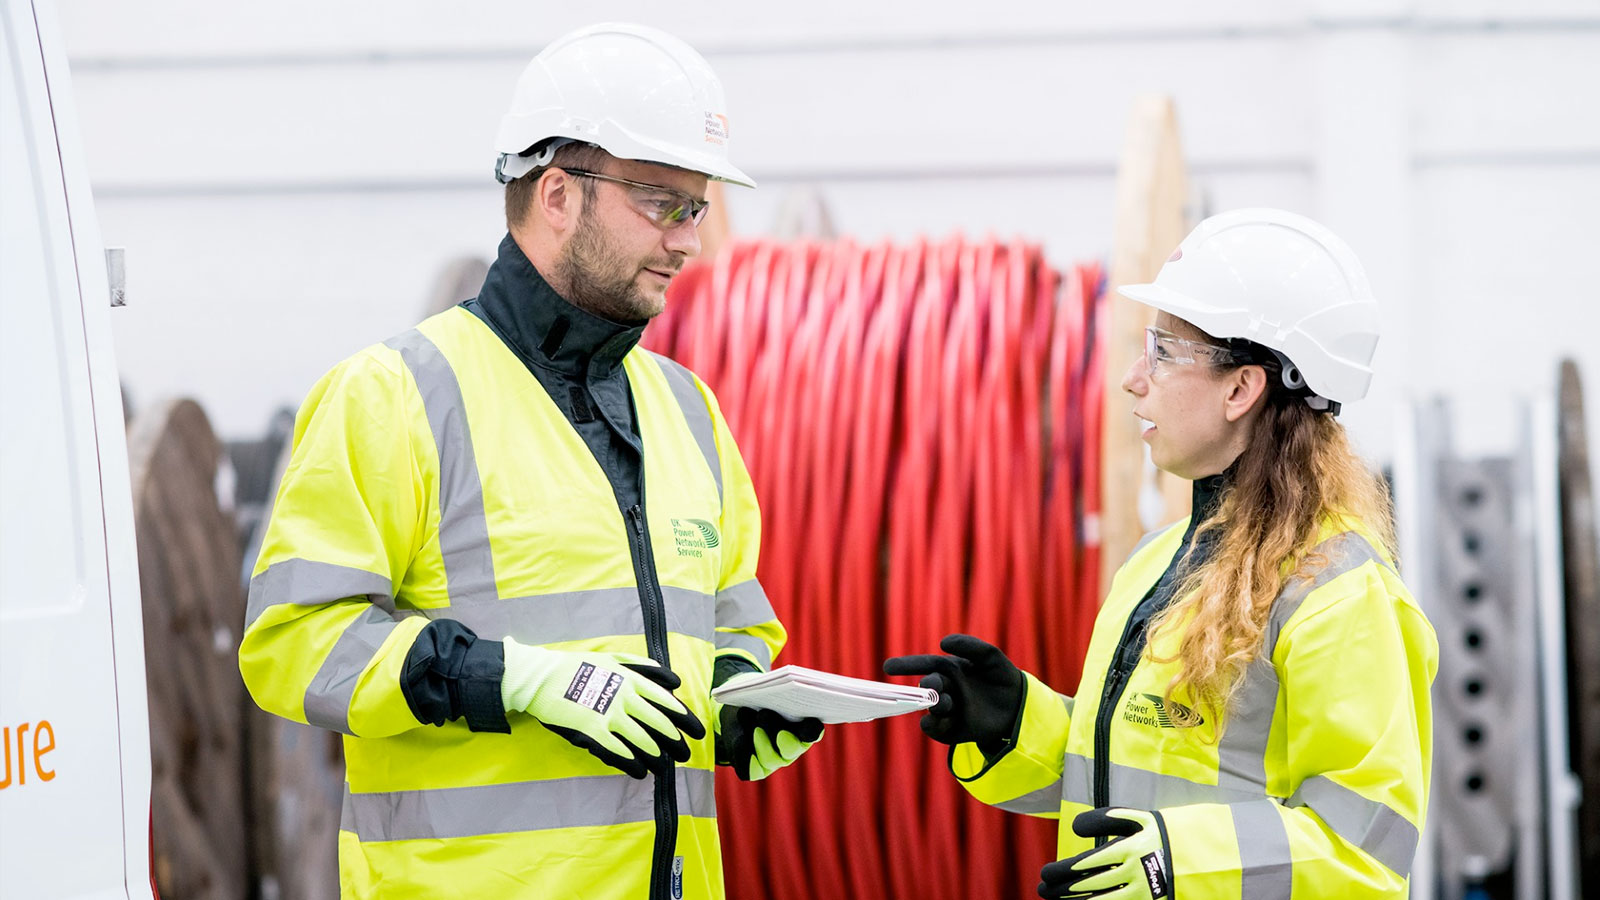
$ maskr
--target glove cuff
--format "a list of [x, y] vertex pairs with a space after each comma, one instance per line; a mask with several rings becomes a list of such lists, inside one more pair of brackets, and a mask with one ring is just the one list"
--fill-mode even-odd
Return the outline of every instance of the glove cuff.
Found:
[[540, 657], [546, 653], [542, 648], [522, 644], [510, 638], [503, 640], [504, 665], [500, 701], [502, 710], [519, 712], [527, 710], [534, 702], [546, 673]]

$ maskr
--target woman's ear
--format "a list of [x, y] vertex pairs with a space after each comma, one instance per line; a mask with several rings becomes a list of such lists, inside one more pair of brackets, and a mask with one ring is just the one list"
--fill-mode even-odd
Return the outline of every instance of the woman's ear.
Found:
[[1260, 403], [1267, 392], [1267, 374], [1263, 367], [1258, 365], [1243, 365], [1228, 373], [1224, 381], [1227, 392], [1224, 399], [1224, 414], [1227, 421], [1236, 422], [1245, 416]]

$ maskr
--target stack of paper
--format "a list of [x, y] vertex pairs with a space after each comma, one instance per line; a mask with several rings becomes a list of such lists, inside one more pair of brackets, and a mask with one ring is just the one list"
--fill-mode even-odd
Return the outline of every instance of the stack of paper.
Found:
[[885, 683], [834, 674], [787, 664], [768, 673], [749, 673], [732, 678], [712, 691], [712, 698], [725, 704], [770, 709], [793, 718], [817, 717], [827, 724], [866, 721], [918, 711], [933, 706], [938, 700], [938, 693], [928, 688]]

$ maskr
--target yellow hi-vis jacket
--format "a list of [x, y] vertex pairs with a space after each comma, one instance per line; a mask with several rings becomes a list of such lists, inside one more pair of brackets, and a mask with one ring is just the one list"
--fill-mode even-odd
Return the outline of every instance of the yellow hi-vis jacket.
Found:
[[[1061, 818], [1057, 857], [1070, 857], [1093, 845], [1070, 829], [1073, 817], [1098, 805], [1155, 810], [1165, 820], [1176, 900], [1293, 900], [1404, 897], [1427, 801], [1431, 758], [1430, 684], [1438, 666], [1436, 635], [1388, 560], [1364, 534], [1339, 526], [1325, 527], [1316, 551], [1328, 560], [1309, 580], [1291, 579], [1275, 601], [1259, 656], [1249, 665], [1221, 732], [1210, 714], [1197, 727], [1175, 727], [1163, 696], [1179, 665], [1142, 657], [1108, 717], [1100, 710], [1105, 681], [1128, 617], [1181, 549], [1186, 520], [1146, 538], [1116, 575], [1096, 622], [1076, 699], [1057, 694], [1030, 674], [1014, 747], [987, 764], [975, 744], [959, 745], [951, 755], [951, 770], [977, 799], [1014, 812]], [[1175, 657], [1179, 636], [1167, 634], [1152, 647], [1157, 657]], [[1096, 759], [1096, 725], [1106, 718], [1109, 753]], [[1193, 704], [1180, 694], [1172, 702]]]
[[[418, 632], [434, 618], [456, 619], [484, 639], [647, 655], [641, 599], [624, 521], [611, 486], [586, 444], [517, 356], [474, 314], [458, 306], [339, 364], [315, 386], [297, 418], [292, 454], [253, 575], [239, 663], [251, 695], [269, 712], [343, 733], [347, 781], [338, 839], [343, 898], [454, 898], [647, 898], [656, 832], [653, 775], [639, 782], [605, 765], [523, 714], [511, 714], [509, 734], [472, 732], [461, 719], [437, 727], [419, 723], [401, 693], [401, 670]], [[669, 895], [694, 900], [724, 896], [714, 801], [710, 684], [715, 657], [735, 653], [766, 669], [786, 637], [756, 579], [760, 518], [750, 479], [712, 394], [686, 368], [636, 348], [624, 358], [643, 445], [645, 516], [664, 608], [670, 665], [683, 681], [676, 694], [708, 727], [688, 763], [675, 768], [678, 828]]]

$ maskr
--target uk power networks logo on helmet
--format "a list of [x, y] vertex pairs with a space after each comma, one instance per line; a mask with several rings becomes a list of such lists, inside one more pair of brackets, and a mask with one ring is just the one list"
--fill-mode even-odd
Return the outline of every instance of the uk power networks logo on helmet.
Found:
[[721, 543], [715, 525], [707, 520], [691, 518], [682, 519], [672, 518], [671, 523], [677, 552], [681, 557], [698, 558], [704, 556], [706, 551], [717, 548]]
[[705, 141], [714, 144], [723, 144], [729, 139], [729, 123], [726, 116], [708, 111], [705, 115]]
[[1162, 696], [1148, 693], [1141, 693], [1129, 697], [1124, 708], [1123, 718], [1131, 723], [1160, 728], [1175, 728], [1174, 718], [1184, 725], [1201, 725], [1205, 721], [1195, 710], [1180, 703], [1167, 701]]

